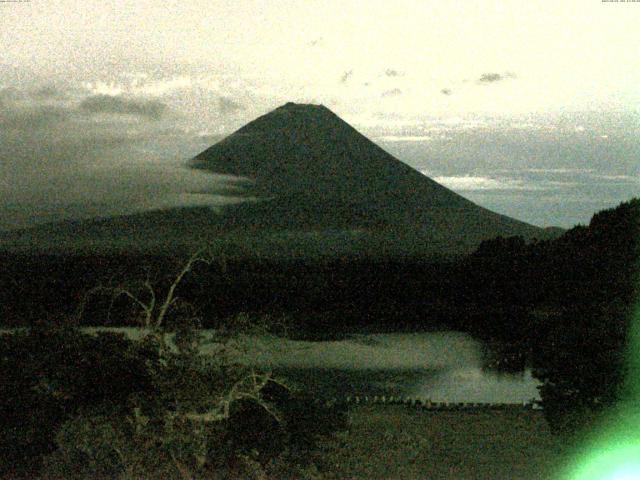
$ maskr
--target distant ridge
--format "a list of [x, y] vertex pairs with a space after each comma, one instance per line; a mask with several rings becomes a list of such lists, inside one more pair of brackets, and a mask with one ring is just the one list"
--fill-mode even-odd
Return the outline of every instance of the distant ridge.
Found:
[[110, 248], [142, 250], [154, 248], [170, 249], [214, 239], [222, 244], [228, 241], [245, 250], [264, 254], [327, 255], [354, 253], [381, 255], [407, 255], [463, 253], [472, 250], [483, 240], [499, 236], [521, 235], [526, 239], [550, 237], [553, 233], [480, 207], [432, 180], [389, 154], [322, 105], [288, 103], [254, 120], [193, 158], [188, 164], [193, 168], [248, 178], [252, 181], [245, 194], [262, 200], [225, 206], [219, 215], [206, 208], [183, 208], [103, 219], [69, 222], [25, 230], [6, 235], [4, 245], [28, 244], [35, 248], [40, 244], [53, 243], [60, 247], [97, 249]]

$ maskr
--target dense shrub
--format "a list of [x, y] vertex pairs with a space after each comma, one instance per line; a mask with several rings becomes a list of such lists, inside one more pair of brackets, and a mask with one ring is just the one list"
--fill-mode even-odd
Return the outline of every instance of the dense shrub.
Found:
[[152, 391], [152, 385], [147, 363], [155, 361], [153, 353], [115, 333], [84, 334], [72, 327], [37, 327], [0, 336], [0, 474], [28, 474], [38, 468], [41, 458], [55, 448], [54, 438], [60, 425], [84, 408], [93, 408], [108, 412], [125, 408], [128, 398], [137, 393]]
[[[317, 472], [312, 462], [315, 445], [347, 425], [345, 412], [313, 402], [265, 374], [256, 372], [233, 360], [233, 353], [222, 342], [220, 354], [210, 357], [201, 356], [197, 348], [197, 332], [183, 333], [182, 341], [175, 342], [177, 349], [163, 351], [159, 362], [152, 364], [153, 395], [138, 394], [129, 397], [126, 408], [108, 413], [98, 408], [82, 409], [62, 424], [55, 437], [57, 449], [45, 459], [45, 473], [51, 478], [256, 478], [314, 478]], [[158, 340], [152, 337], [144, 341], [152, 344]]]
[[6, 477], [89, 478], [317, 478], [318, 472], [312, 462], [315, 445], [346, 426], [346, 413], [314, 402], [264, 373], [257, 372], [237, 361], [230, 330], [223, 332], [216, 355], [201, 355], [198, 330], [184, 324], [170, 343], [164, 332], [155, 331], [136, 342], [114, 333], [87, 334], [71, 327], [34, 328], [1, 336], [0, 381], [0, 455], [1, 475]]
[[600, 212], [594, 216], [589, 226], [574, 229], [546, 248], [546, 262], [550, 269], [562, 267], [554, 272], [554, 295], [558, 304], [557, 313], [538, 325], [535, 334], [530, 340], [534, 354], [534, 375], [543, 383], [540, 391], [545, 414], [552, 428], [556, 430], [573, 431], [588, 426], [590, 420], [622, 400], [629, 374], [627, 370], [630, 329], [634, 318], [634, 307], [640, 292], [638, 270], [640, 259], [640, 199], [635, 199], [616, 208]]
[[[535, 358], [534, 376], [541, 381], [540, 394], [545, 416], [552, 430], [559, 432], [572, 432], [585, 428], [604, 411], [621, 400], [626, 376], [626, 345], [625, 332], [613, 331], [611, 323], [615, 320], [614, 313], [609, 311], [607, 316], [601, 312], [572, 310], [561, 317], [566, 321], [562, 327], [547, 332], [545, 336], [541, 336]], [[622, 312], [617, 312], [617, 318], [623, 319], [627, 316]]]
[[0, 475], [7, 477], [82, 478], [266, 478], [270, 471], [282, 479], [292, 469], [298, 479], [310, 472], [309, 451], [320, 437], [326, 437], [345, 423], [345, 415], [329, 417], [326, 410], [313, 405], [264, 372], [258, 372], [246, 365], [234, 339], [252, 328], [250, 316], [242, 315], [218, 331], [206, 356], [201, 350], [198, 307], [177, 295], [184, 278], [197, 267], [213, 263], [203, 248], [192, 255], [174, 275], [152, 280], [152, 275], [118, 283], [99, 284], [82, 295], [74, 321], [79, 323], [89, 308], [105, 304], [107, 318], [118, 301], [125, 301], [124, 310], [143, 327], [141, 340], [133, 341], [114, 333], [84, 334], [68, 322], [45, 321], [44, 325], [0, 336], [0, 419]]
[[461, 278], [467, 278], [459, 297], [468, 298], [470, 314], [459, 315], [458, 326], [492, 346], [493, 357], [488, 360], [493, 368], [498, 364], [519, 370], [532, 363], [534, 376], [542, 383], [540, 394], [545, 415], [552, 430], [572, 432], [587, 426], [591, 420], [621, 400], [628, 372], [626, 355], [629, 348], [629, 332], [640, 290], [640, 199], [634, 199], [613, 208], [596, 213], [588, 226], [576, 226], [557, 239], [526, 244], [519, 238], [499, 238], [484, 242], [475, 253], [461, 263]]

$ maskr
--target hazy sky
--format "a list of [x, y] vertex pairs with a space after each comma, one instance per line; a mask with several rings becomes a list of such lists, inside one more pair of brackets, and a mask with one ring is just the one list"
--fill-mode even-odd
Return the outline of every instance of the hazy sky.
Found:
[[624, 200], [640, 188], [638, 147], [640, 91], [640, 2], [486, 0], [457, 2], [429, 1], [277, 1], [110, 1], [32, 0], [27, 3], [0, 3], [0, 200], [4, 213], [0, 228], [64, 216], [172, 204], [209, 181], [202, 172], [185, 172], [180, 163], [251, 119], [287, 101], [323, 103], [400, 158], [481, 204], [538, 224], [586, 222], [591, 211]]

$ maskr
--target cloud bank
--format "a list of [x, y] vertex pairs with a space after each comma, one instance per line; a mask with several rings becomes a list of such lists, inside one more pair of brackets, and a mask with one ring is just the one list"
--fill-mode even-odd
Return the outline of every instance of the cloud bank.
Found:
[[[128, 213], [141, 210], [182, 205], [227, 203], [223, 196], [232, 191], [237, 195], [237, 186], [229, 179], [186, 168], [185, 161], [214, 142], [215, 138], [190, 129], [187, 122], [171, 108], [163, 98], [124, 92], [117, 95], [115, 84], [110, 94], [95, 92], [95, 85], [91, 88], [77, 84], [0, 88], [0, 207], [4, 213], [0, 221], [0, 229], [24, 227], [44, 221]], [[222, 118], [242, 109], [241, 104], [229, 98], [219, 97], [216, 107]], [[210, 196], [190, 193], [207, 190]]]
[[527, 185], [522, 179], [504, 178], [496, 178], [485, 176], [478, 176], [465, 175], [461, 176], [437, 176], [432, 179], [455, 191], [473, 191], [496, 190], [536, 190], [542, 188], [534, 185]]
[[154, 120], [158, 120], [164, 112], [167, 106], [162, 102], [155, 100], [128, 98], [120, 96], [104, 95], [93, 95], [84, 99], [80, 104], [80, 110], [93, 114], [107, 113], [108, 114], [116, 114], [135, 115], [145, 117]]

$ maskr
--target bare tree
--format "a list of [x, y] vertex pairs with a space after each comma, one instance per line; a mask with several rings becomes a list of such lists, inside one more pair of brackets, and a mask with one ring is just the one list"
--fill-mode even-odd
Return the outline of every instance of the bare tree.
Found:
[[[173, 379], [182, 375], [174, 375], [168, 379], [172, 408], [166, 408], [161, 415], [164, 428], [160, 431], [152, 433], [147, 429], [150, 419], [143, 414], [141, 408], [135, 408], [128, 419], [140, 439], [150, 434], [160, 442], [164, 442], [177, 425], [189, 425], [189, 438], [204, 440], [207, 426], [230, 419], [233, 403], [241, 401], [253, 402], [279, 423], [282, 419], [276, 408], [262, 396], [262, 391], [268, 383], [277, 383], [283, 387], [289, 388], [272, 377], [271, 372], [259, 373], [253, 368], [245, 365], [237, 371], [238, 375], [227, 383], [225, 388], [216, 391], [209, 384], [204, 389], [192, 386], [199, 398], [188, 398], [189, 391], [180, 391], [178, 378], [174, 386]], [[125, 297], [141, 312], [141, 326], [150, 336], [158, 341], [158, 351], [162, 368], [169, 368], [181, 349], [176, 341], [177, 350], [172, 350], [166, 338], [169, 332], [168, 317], [173, 309], [191, 305], [177, 295], [179, 286], [198, 263], [211, 265], [215, 258], [207, 248], [201, 248], [191, 255], [166, 287], [161, 291], [148, 273], [143, 281], [127, 282], [96, 286], [87, 292], [79, 307], [77, 315], [79, 321], [87, 304], [94, 295], [108, 295], [110, 299], [109, 312], [118, 298]], [[187, 353], [188, 361], [180, 363], [180, 368], [193, 369], [189, 372], [204, 372], [208, 369], [218, 369], [228, 361], [228, 352], [242, 353], [232, 344], [226, 334], [216, 341], [217, 347], [206, 356], [197, 348]], [[194, 472], [204, 466], [207, 461], [206, 454], [192, 453], [190, 461], [171, 450], [170, 457], [178, 474], [183, 478], [194, 478]], [[186, 378], [198, 378], [200, 382], [206, 382], [207, 374], [183, 375]]]
[[106, 285], [100, 284], [87, 291], [79, 305], [76, 314], [77, 323], [80, 323], [88, 303], [94, 295], [110, 295], [110, 303], [108, 312], [109, 316], [116, 301], [123, 296], [129, 299], [140, 311], [142, 315], [141, 326], [145, 331], [155, 336], [166, 346], [166, 322], [169, 312], [180, 303], [184, 306], [189, 306], [188, 302], [176, 296], [176, 291], [187, 275], [199, 263], [209, 265], [215, 260], [209, 248], [204, 247], [199, 249], [190, 256], [173, 279], [165, 293], [161, 294], [148, 272], [145, 279], [140, 282], [125, 282]]

